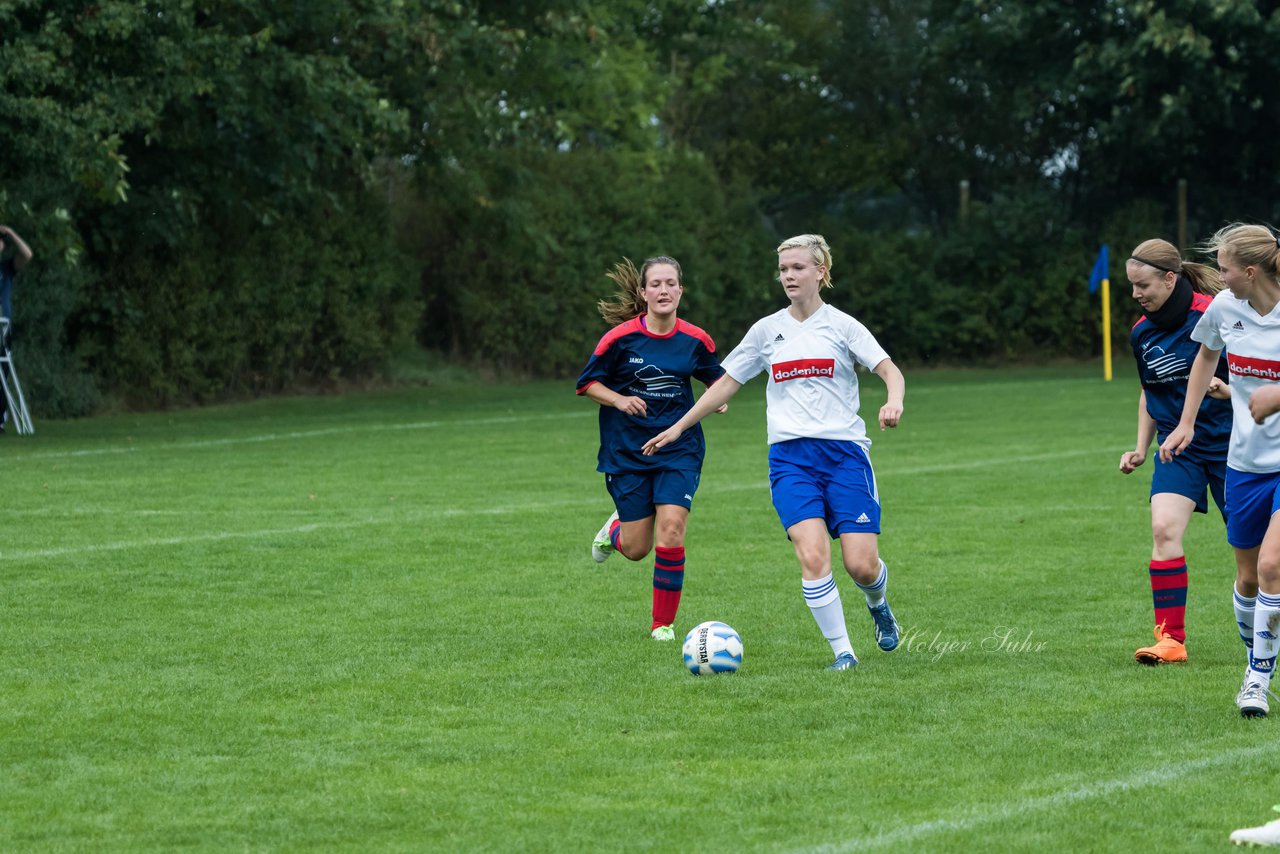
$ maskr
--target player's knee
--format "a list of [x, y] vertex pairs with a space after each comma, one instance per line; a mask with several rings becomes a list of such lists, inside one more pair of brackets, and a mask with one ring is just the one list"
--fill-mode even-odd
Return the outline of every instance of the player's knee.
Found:
[[1173, 549], [1180, 552], [1181, 543], [1183, 534], [1183, 527], [1180, 522], [1161, 517], [1152, 517], [1152, 533], [1154, 544], [1162, 550]]
[[659, 522], [657, 533], [658, 542], [664, 545], [673, 547], [683, 545], [686, 531], [686, 522], [681, 519], [666, 519]]
[[1280, 556], [1260, 556], [1258, 561], [1257, 574], [1257, 579], [1260, 586], [1274, 591], [1280, 582]]
[[796, 554], [806, 577], [815, 578], [824, 576], [830, 570], [830, 553], [816, 547], [796, 547]]
[[878, 555], [874, 552], [868, 553], [846, 554], [844, 561], [845, 569], [851, 577], [863, 583], [872, 583], [879, 576], [879, 562]]

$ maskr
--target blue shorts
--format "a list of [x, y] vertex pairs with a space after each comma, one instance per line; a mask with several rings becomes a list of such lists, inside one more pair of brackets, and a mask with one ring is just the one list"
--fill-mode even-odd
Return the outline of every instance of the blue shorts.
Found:
[[855, 442], [804, 438], [772, 444], [769, 453], [771, 496], [784, 530], [803, 520], [814, 518], [823, 519], [833, 539], [844, 533], [880, 533], [881, 511], [874, 473], [865, 450]]
[[1206, 489], [1211, 495], [1226, 522], [1225, 477], [1226, 467], [1224, 462], [1211, 462], [1189, 459], [1185, 454], [1173, 457], [1172, 462], [1164, 463], [1157, 453], [1154, 457], [1154, 468], [1150, 494], [1171, 493], [1186, 497], [1194, 502], [1196, 512], [1207, 513], [1208, 507]]
[[700, 482], [700, 472], [691, 470], [657, 470], [651, 473], [628, 473], [606, 474], [606, 486], [613, 499], [621, 521], [628, 522], [644, 519], [656, 515], [656, 505], [663, 504], [677, 505], [689, 509]]
[[1261, 544], [1274, 514], [1280, 509], [1280, 473], [1251, 473], [1238, 471], [1228, 467], [1226, 476], [1227, 522], [1227, 538], [1230, 545], [1239, 549], [1253, 549]]

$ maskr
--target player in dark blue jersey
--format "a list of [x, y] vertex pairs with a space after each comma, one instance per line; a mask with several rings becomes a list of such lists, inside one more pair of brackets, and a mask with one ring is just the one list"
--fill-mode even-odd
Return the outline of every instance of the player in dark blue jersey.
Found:
[[[1120, 471], [1128, 475], [1144, 463], [1153, 438], [1162, 442], [1180, 423], [1191, 367], [1201, 346], [1190, 335], [1222, 283], [1217, 271], [1205, 265], [1183, 261], [1178, 250], [1168, 241], [1153, 239], [1138, 245], [1126, 263], [1126, 273], [1143, 314], [1131, 330], [1130, 341], [1137, 363], [1142, 390], [1139, 401], [1137, 439], [1134, 450], [1121, 454]], [[1197, 417], [1195, 439], [1183, 454], [1166, 463], [1155, 456], [1150, 500], [1153, 547], [1149, 570], [1155, 615], [1155, 644], [1135, 651], [1136, 660], [1149, 665], [1187, 661], [1185, 618], [1188, 573], [1182, 541], [1193, 512], [1207, 513], [1207, 490], [1226, 519], [1224, 485], [1232, 418], [1226, 358], [1222, 357]], [[1234, 604], [1238, 611], [1251, 605], [1257, 589], [1242, 590], [1238, 578]]]
[[597, 470], [603, 473], [616, 510], [597, 534], [591, 550], [595, 561], [602, 562], [615, 550], [633, 562], [645, 559], [651, 550], [655, 551], [651, 636], [657, 640], [675, 640], [673, 625], [682, 592], [685, 560], [684, 539], [691, 502], [699, 483], [706, 445], [700, 428], [686, 440], [650, 457], [641, 452], [646, 439], [674, 424], [694, 403], [691, 377], [709, 386], [723, 375], [712, 339], [703, 330], [677, 317], [683, 286], [681, 268], [674, 258], [660, 256], [646, 260], [639, 271], [627, 259], [608, 274], [621, 288], [614, 299], [598, 304], [603, 318], [613, 326], [599, 342], [578, 379], [577, 392], [600, 404], [600, 445]]

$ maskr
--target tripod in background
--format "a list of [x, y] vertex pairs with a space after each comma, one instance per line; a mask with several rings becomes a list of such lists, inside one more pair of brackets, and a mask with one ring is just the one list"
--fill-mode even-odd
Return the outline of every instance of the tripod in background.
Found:
[[34, 430], [29, 413], [14, 366], [9, 345], [9, 318], [0, 317], [0, 389], [3, 393], [12, 420], [19, 434], [33, 434]]

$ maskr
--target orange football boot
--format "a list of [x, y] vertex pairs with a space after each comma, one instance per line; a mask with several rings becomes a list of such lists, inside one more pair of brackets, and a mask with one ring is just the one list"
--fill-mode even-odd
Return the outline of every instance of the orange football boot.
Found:
[[1185, 645], [1164, 632], [1164, 622], [1154, 627], [1154, 634], [1157, 640], [1154, 645], [1138, 649], [1135, 653], [1135, 658], [1139, 663], [1151, 666], [1172, 663], [1185, 663], [1187, 659], [1187, 653]]

